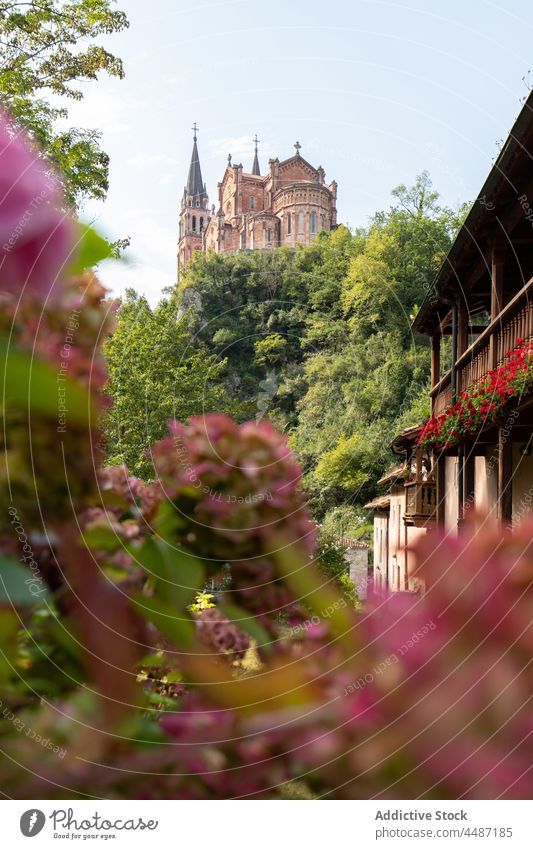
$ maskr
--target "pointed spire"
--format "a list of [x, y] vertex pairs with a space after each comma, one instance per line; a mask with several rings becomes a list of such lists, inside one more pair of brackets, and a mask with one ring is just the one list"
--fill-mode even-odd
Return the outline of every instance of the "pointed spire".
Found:
[[255, 152], [253, 164], [252, 169], [252, 174], [260, 176], [260, 169], [258, 157], [258, 144], [260, 140], [257, 137], [256, 133], [254, 138], [255, 148]]
[[201, 200], [208, 195], [205, 190], [205, 186], [203, 182], [199, 158], [197, 143], [197, 137], [198, 129], [195, 121], [193, 128], [193, 148], [187, 182], [185, 189], [185, 194], [192, 197], [194, 200], [199, 199]]

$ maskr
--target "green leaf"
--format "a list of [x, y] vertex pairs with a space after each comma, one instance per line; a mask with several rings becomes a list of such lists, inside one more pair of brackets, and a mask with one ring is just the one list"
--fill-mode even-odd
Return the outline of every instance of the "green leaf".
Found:
[[137, 612], [146, 619], [153, 623], [161, 633], [168, 637], [177, 647], [184, 648], [191, 644], [195, 635], [195, 626], [192, 620], [183, 612], [177, 612], [171, 606], [156, 598], [147, 597], [137, 594], [133, 599], [133, 604]]
[[48, 590], [42, 579], [33, 575], [31, 571], [15, 561], [0, 555], [0, 604], [19, 606], [30, 606], [35, 604], [38, 600], [42, 600], [48, 597]]
[[258, 645], [266, 650], [271, 650], [272, 638], [266, 630], [255, 618], [250, 616], [245, 610], [236, 605], [230, 604], [220, 605], [219, 608], [224, 615], [238, 627], [249, 634], [256, 641]]
[[200, 560], [184, 551], [172, 548], [167, 542], [150, 538], [144, 542], [141, 548], [129, 547], [129, 551], [151, 576], [156, 577], [155, 588], [156, 595], [166, 603], [173, 606], [177, 611], [184, 611], [203, 587], [205, 578], [205, 572], [204, 567]]
[[64, 398], [67, 409], [66, 418], [78, 424], [87, 425], [91, 419], [90, 397], [86, 389], [74, 383], [67, 378], [59, 384], [56, 371], [46, 364], [32, 357], [29, 352], [21, 351], [7, 345], [6, 340], [0, 340], [0, 368], [3, 374], [1, 393], [4, 406], [18, 406], [59, 419], [59, 403], [58, 386], [65, 392]]
[[76, 257], [69, 269], [72, 274], [76, 274], [81, 272], [85, 269], [90, 268], [98, 264], [102, 260], [110, 258], [113, 254], [113, 249], [110, 243], [88, 226], [79, 222], [77, 226], [79, 230]]
[[159, 668], [165, 664], [165, 659], [162, 654], [145, 655], [141, 659], [137, 661], [137, 667], [140, 669]]
[[90, 548], [94, 550], [97, 549], [110, 552], [114, 552], [123, 545], [122, 541], [115, 531], [102, 526], [96, 526], [84, 532], [82, 536], [82, 541]]
[[173, 538], [177, 532], [185, 528], [186, 524], [185, 520], [171, 502], [163, 501], [158, 507], [155, 515], [152, 521], [152, 527], [155, 534], [165, 539]]

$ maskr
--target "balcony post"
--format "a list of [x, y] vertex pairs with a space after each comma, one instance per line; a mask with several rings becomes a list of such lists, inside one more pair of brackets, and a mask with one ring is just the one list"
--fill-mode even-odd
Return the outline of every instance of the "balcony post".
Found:
[[498, 516], [499, 520], [503, 526], [510, 526], [512, 518], [512, 441], [508, 430], [500, 427], [498, 431]]
[[469, 316], [468, 305], [465, 299], [461, 296], [458, 306], [458, 329], [457, 352], [457, 358], [461, 357], [468, 347], [468, 332]]
[[432, 388], [440, 381], [440, 354], [441, 338], [440, 334], [434, 333], [431, 338], [431, 386]]
[[454, 302], [452, 309], [452, 352], [451, 375], [450, 381], [451, 385], [451, 396], [452, 404], [457, 403], [457, 370], [458, 348], [458, 309], [457, 302]]
[[[440, 379], [440, 340], [441, 338], [440, 333], [434, 333], [431, 339], [431, 388], [437, 385]], [[435, 415], [435, 398], [431, 397], [431, 415]]]
[[[505, 255], [505, 249], [501, 246], [494, 246], [492, 253], [491, 278], [491, 321], [495, 321], [503, 308], [503, 278]], [[495, 369], [498, 361], [497, 340], [494, 330], [491, 334], [489, 342], [489, 369]]]

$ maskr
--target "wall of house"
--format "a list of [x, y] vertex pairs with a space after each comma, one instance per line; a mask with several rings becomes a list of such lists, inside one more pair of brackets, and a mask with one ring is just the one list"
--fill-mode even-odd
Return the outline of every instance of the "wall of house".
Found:
[[379, 593], [385, 590], [387, 579], [387, 555], [388, 533], [388, 525], [389, 517], [388, 512], [376, 512], [374, 515], [374, 537], [373, 566], [374, 592]]
[[494, 446], [487, 449], [486, 456], [479, 456], [475, 458], [475, 499], [473, 507], [465, 510], [467, 516], [470, 509], [475, 509], [476, 516], [483, 519], [490, 516], [495, 518], [497, 509], [497, 492], [498, 460], [497, 447]]
[[419, 520], [421, 524], [416, 524], [407, 526], [407, 577], [408, 589], [412, 591], [421, 592], [424, 590], [424, 582], [419, 578], [413, 575], [419, 564], [416, 557], [416, 553], [412, 551], [413, 547], [422, 539], [434, 525], [426, 520]]
[[457, 457], [445, 457], [445, 529], [446, 533], [457, 533], [458, 511], [457, 465], [458, 461]]
[[529, 518], [533, 515], [533, 454], [527, 455], [520, 454], [520, 444], [516, 443], [513, 446], [513, 476], [512, 485], [513, 489], [512, 508], [512, 517], [513, 525], [522, 519]]
[[406, 525], [404, 520], [405, 508], [405, 492], [402, 487], [396, 487], [390, 495], [390, 512], [375, 512], [374, 517], [374, 556], [373, 569], [374, 591], [378, 593], [388, 591], [392, 592], [405, 591], [423, 591], [424, 587], [421, 579], [412, 575], [418, 565], [415, 554], [410, 549], [431, 530], [435, 523], [426, 519], [416, 520], [414, 524]]
[[362, 601], [367, 598], [368, 590], [368, 548], [346, 548], [345, 558], [349, 566], [349, 576], [355, 587], [358, 599]]
[[[389, 557], [388, 564], [389, 588], [392, 592], [407, 589], [406, 555], [405, 557], [406, 529], [403, 519], [405, 508], [405, 492], [403, 487], [394, 488], [390, 497], [389, 542]], [[394, 493], [394, 489], [399, 490]]]

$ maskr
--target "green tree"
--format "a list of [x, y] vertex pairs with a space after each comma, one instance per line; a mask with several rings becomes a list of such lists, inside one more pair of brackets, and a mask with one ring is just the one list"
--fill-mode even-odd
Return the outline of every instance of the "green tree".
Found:
[[368, 227], [352, 233], [342, 225], [330, 234], [320, 233], [312, 246], [227, 256], [198, 254], [187, 267], [183, 285], [197, 290], [202, 306], [196, 317], [198, 333], [208, 352], [227, 358], [226, 403], [239, 402], [242, 417], [255, 418], [260, 387], [261, 412], [286, 431], [305, 468], [304, 484], [318, 519], [343, 503], [362, 505], [376, 493], [376, 482], [393, 460], [389, 442], [401, 429], [424, 419], [428, 413], [429, 349], [427, 339], [411, 335], [412, 315], [429, 290], [435, 274], [449, 248], [464, 211], [456, 213], [442, 205], [427, 173], [422, 172], [411, 187], [401, 185], [392, 191], [392, 207], [373, 216]]
[[56, 167], [63, 182], [67, 205], [80, 206], [86, 198], [104, 199], [108, 186], [108, 156], [99, 148], [100, 133], [95, 130], [76, 128], [56, 130], [57, 119], [68, 117], [65, 99], [82, 100], [82, 83], [96, 79], [100, 70], [122, 79], [123, 69], [121, 61], [101, 45], [89, 43], [101, 36], [120, 31], [128, 26], [126, 14], [114, 8], [115, 0], [31, 0], [27, 2], [0, 2], [0, 39], [2, 43], [2, 59], [0, 69], [0, 96], [15, 118], [28, 132]]
[[130, 289], [119, 308], [116, 329], [104, 346], [109, 372], [108, 391], [114, 402], [105, 418], [104, 427], [109, 463], [125, 463], [133, 473], [146, 479], [153, 478], [153, 469], [149, 454], [151, 445], [166, 434], [168, 422], [172, 417], [185, 422], [191, 415], [221, 409], [224, 404], [222, 377], [225, 363], [195, 346], [191, 339], [187, 314], [177, 320], [177, 307], [175, 297], [163, 301], [153, 310], [144, 297], [138, 295]]

